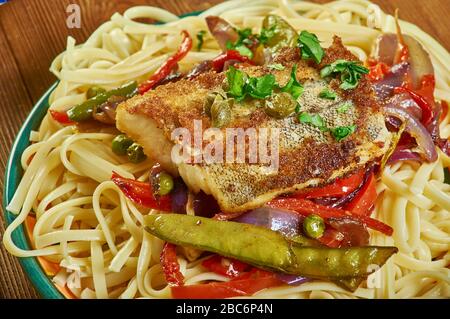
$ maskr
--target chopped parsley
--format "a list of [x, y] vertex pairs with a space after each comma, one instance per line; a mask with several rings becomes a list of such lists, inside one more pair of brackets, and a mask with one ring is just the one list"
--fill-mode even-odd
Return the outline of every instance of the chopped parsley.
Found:
[[343, 104], [337, 108], [337, 112], [340, 113], [346, 113], [348, 110], [352, 105], [351, 103], [347, 102]]
[[201, 51], [204, 41], [204, 36], [206, 33], [206, 31], [204, 30], [202, 30], [197, 33], [196, 37], [198, 41], [197, 46], [197, 51]]
[[306, 60], [313, 59], [317, 63], [321, 62], [324, 55], [324, 51], [320, 44], [320, 43], [316, 35], [304, 30], [300, 34], [298, 41], [298, 45], [301, 49], [301, 58]]
[[258, 37], [259, 42], [262, 44], [263, 44], [267, 43], [270, 39], [274, 37], [276, 33], [275, 31], [276, 25], [273, 25], [269, 28], [262, 28], [259, 36]]
[[328, 89], [324, 89], [319, 93], [319, 97], [321, 98], [333, 100], [336, 100], [337, 96], [338, 95], [334, 92]]
[[253, 44], [253, 40], [250, 38], [254, 36], [252, 33], [252, 30], [249, 28], [248, 28], [241, 30], [237, 30], [239, 36], [238, 40], [234, 43], [230, 41], [227, 41], [226, 46], [227, 50], [234, 50], [238, 51], [241, 55], [249, 57], [250, 59], [253, 58], [253, 53], [251, 49], [247, 46], [251, 46]]
[[300, 113], [298, 118], [301, 123], [310, 124], [318, 128], [322, 131], [327, 131], [328, 129], [326, 124], [323, 118], [318, 114], [314, 114], [312, 115], [308, 113], [304, 112]]
[[302, 84], [297, 81], [296, 75], [297, 69], [297, 65], [295, 64], [292, 69], [291, 71], [291, 75], [290, 79], [287, 84], [283, 87], [280, 87], [281, 91], [290, 93], [295, 100], [297, 100], [299, 96], [303, 93], [303, 88]]
[[242, 100], [248, 95], [254, 98], [263, 99], [269, 97], [273, 92], [273, 90], [276, 85], [276, 80], [274, 74], [268, 74], [261, 77], [250, 77], [246, 75], [243, 71], [239, 70], [232, 66], [231, 66], [227, 72], [228, 88], [228, 93], [232, 96], [238, 101]]
[[248, 79], [248, 83], [246, 88], [249, 95], [254, 98], [263, 99], [268, 97], [272, 95], [273, 89], [276, 83], [275, 75], [271, 74], [268, 74], [261, 77], [251, 77]]
[[303, 86], [296, 80], [296, 66], [292, 67], [291, 77], [288, 83], [284, 87], [280, 87], [277, 83], [274, 74], [269, 74], [259, 77], [250, 77], [242, 71], [235, 68], [232, 65], [228, 70], [226, 74], [228, 82], [228, 91], [227, 93], [234, 97], [237, 101], [242, 101], [247, 95], [259, 99], [263, 99], [272, 95], [274, 89], [279, 89], [283, 92], [289, 93], [295, 100], [303, 93]]
[[328, 65], [323, 68], [320, 73], [322, 78], [341, 73], [340, 74], [341, 83], [340, 88], [344, 90], [354, 89], [358, 84], [363, 74], [368, 74], [369, 70], [361, 65], [359, 61], [350, 61], [339, 59], [333, 63]]
[[350, 126], [341, 126], [334, 128], [330, 129], [330, 131], [333, 137], [338, 141], [340, 141], [344, 139], [351, 134], [355, 132], [356, 128], [356, 125], [352, 125]]
[[334, 128], [328, 128], [323, 118], [318, 114], [314, 114], [312, 115], [305, 112], [301, 112], [298, 117], [299, 122], [312, 125], [318, 128], [323, 132], [330, 131], [331, 134], [338, 142], [344, 139], [348, 136], [355, 132], [356, 128], [356, 125], [346, 126], [341, 126]]
[[285, 68], [282, 64], [278, 63], [274, 64], [271, 64], [267, 66], [269, 69], [280, 70], [284, 70]]

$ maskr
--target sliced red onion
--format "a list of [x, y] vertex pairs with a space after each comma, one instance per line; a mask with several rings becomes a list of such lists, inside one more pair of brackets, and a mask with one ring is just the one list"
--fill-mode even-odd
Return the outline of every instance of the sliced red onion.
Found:
[[422, 118], [422, 110], [420, 106], [413, 100], [409, 94], [405, 93], [399, 93], [401, 94], [396, 94], [390, 98], [387, 102], [387, 104], [392, 104], [399, 108], [403, 109], [408, 113], [416, 118], [416, 119], [421, 120]]
[[217, 16], [206, 16], [206, 22], [211, 33], [217, 41], [222, 51], [226, 51], [227, 47], [226, 46], [228, 41], [235, 43], [239, 37], [238, 33], [233, 26], [223, 19]]
[[200, 191], [200, 192], [194, 195], [193, 206], [194, 212], [196, 216], [208, 217], [212, 217], [220, 212], [220, 208], [217, 202], [213, 196], [207, 194], [202, 191]]
[[437, 153], [432, 139], [429, 132], [427, 130], [420, 122], [420, 121], [408, 113], [403, 109], [392, 104], [389, 104], [384, 107], [384, 111], [386, 115], [392, 116], [400, 119], [406, 123], [405, 131], [409, 133], [416, 140], [417, 144], [421, 151], [425, 159], [430, 162], [437, 160]]
[[212, 61], [210, 60], [205, 60], [198, 64], [188, 73], [186, 77], [187, 79], [191, 79], [194, 78], [203, 73], [205, 73], [211, 70], [212, 70]]
[[406, 160], [413, 161], [421, 161], [421, 159], [420, 155], [415, 152], [414, 152], [409, 149], [397, 148], [392, 155], [388, 158], [388, 163], [391, 164], [401, 161], [408, 161]]
[[280, 273], [276, 273], [276, 277], [280, 280], [289, 285], [296, 286], [312, 280], [312, 279], [304, 277], [293, 275], [286, 274]]
[[178, 178], [174, 180], [174, 188], [171, 193], [171, 205], [173, 213], [182, 214], [186, 214], [186, 207], [188, 199], [188, 191], [187, 187], [181, 178]]
[[376, 95], [379, 100], [383, 101], [392, 96], [394, 92], [394, 88], [401, 87], [408, 73], [410, 68], [409, 63], [403, 62], [392, 67], [390, 72], [382, 79], [372, 84], [375, 91]]
[[291, 237], [300, 234], [303, 221], [304, 218], [300, 215], [294, 212], [266, 207], [261, 207], [246, 213], [234, 219], [233, 221], [255, 225], [268, 228], [272, 230], [277, 231], [288, 237]]
[[352, 247], [357, 246], [364, 246], [368, 245], [370, 236], [367, 230], [366, 226], [357, 220], [350, 218], [341, 218], [337, 219], [331, 218], [327, 221], [332, 227], [344, 235], [344, 237], [341, 243], [342, 246]]

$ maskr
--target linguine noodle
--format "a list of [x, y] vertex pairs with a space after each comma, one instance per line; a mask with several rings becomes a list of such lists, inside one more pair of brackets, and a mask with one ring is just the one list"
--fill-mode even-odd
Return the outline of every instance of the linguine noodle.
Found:
[[[22, 155], [23, 178], [6, 210], [18, 215], [5, 231], [3, 242], [8, 251], [19, 257], [45, 257], [39, 260], [59, 265], [51, 275], [56, 286], [68, 297], [85, 298], [170, 298], [171, 294], [159, 262], [163, 241], [142, 230], [143, 216], [157, 212], [139, 207], [126, 198], [110, 179], [113, 170], [125, 177], [146, 181], [153, 163], [149, 160], [134, 165], [111, 152], [111, 142], [115, 135], [106, 132], [96, 133], [79, 133], [72, 127], [62, 127], [46, 115], [37, 131], [33, 131], [30, 137], [31, 144]], [[219, 15], [240, 28], [249, 27], [258, 33], [265, 15], [272, 13], [282, 16], [297, 30], [307, 30], [316, 34], [326, 47], [330, 44], [335, 33], [342, 38], [345, 45], [363, 61], [367, 59], [375, 38], [383, 32], [395, 32], [394, 17], [386, 14], [376, 5], [364, 0], [340, 0], [321, 5], [301, 1], [277, 0], [233, 0], [219, 4], [196, 16], [180, 18], [162, 9], [145, 6], [130, 8], [122, 15], [118, 13], [96, 30], [84, 44], [76, 45], [74, 38], [68, 38], [66, 51], [60, 54], [51, 65], [51, 71], [61, 80], [50, 96], [50, 109], [62, 110], [85, 101], [85, 92], [91, 85], [99, 85], [107, 89], [115, 88], [131, 80], [143, 81], [176, 51], [181, 40], [180, 31], [184, 29], [192, 35], [207, 28], [204, 18], [209, 15]], [[444, 183], [443, 167], [450, 167], [450, 158], [439, 150], [439, 159], [432, 163], [403, 162], [385, 167], [377, 184], [378, 197], [374, 217], [392, 226], [395, 230], [392, 238], [376, 232], [371, 233], [371, 245], [398, 246], [399, 252], [352, 294], [330, 282], [313, 281], [296, 286], [282, 286], [263, 290], [255, 294], [256, 298], [373, 298], [450, 297], [450, 186]], [[436, 99], [450, 101], [450, 55], [438, 42], [411, 23], [399, 21], [403, 32], [416, 38], [430, 54], [436, 74]], [[190, 262], [179, 256], [180, 267], [188, 285], [210, 281], [227, 281], [228, 278], [206, 271], [201, 265], [202, 259]], [[191, 51], [180, 63], [180, 71], [187, 71], [201, 61], [214, 58], [221, 52], [216, 41], [208, 34], [201, 52]], [[12, 232], [24, 222], [28, 227], [34, 250], [24, 250], [16, 246], [11, 238]], [[450, 138], [450, 113], [439, 125], [442, 138]], [[163, 24], [153, 25], [136, 22], [136, 18], [151, 18]]]

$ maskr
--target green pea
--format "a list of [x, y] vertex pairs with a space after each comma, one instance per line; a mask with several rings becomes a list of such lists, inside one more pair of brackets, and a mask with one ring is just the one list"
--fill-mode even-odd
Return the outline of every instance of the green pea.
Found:
[[318, 238], [322, 237], [323, 234], [325, 230], [325, 224], [323, 219], [319, 216], [312, 214], [308, 216], [304, 219], [303, 225], [303, 229], [305, 234], [309, 237], [317, 239]]
[[116, 154], [121, 156], [127, 154], [127, 149], [133, 144], [133, 140], [132, 140], [125, 135], [124, 134], [120, 134], [115, 137], [112, 141], [112, 151]]
[[105, 93], [106, 91], [106, 90], [102, 88], [97, 86], [92, 86], [94, 87], [90, 87], [87, 92], [86, 95], [88, 99], [92, 98], [102, 93]]
[[275, 93], [265, 101], [265, 111], [268, 115], [279, 119], [284, 118], [292, 114], [296, 111], [297, 103], [294, 99], [292, 99], [290, 94], [285, 92]]
[[161, 172], [158, 176], [158, 182], [159, 186], [158, 190], [158, 194], [161, 196], [169, 194], [172, 190], [174, 186], [174, 184], [172, 176], [167, 173], [163, 172]]
[[144, 154], [142, 146], [136, 143], [133, 143], [132, 145], [128, 147], [127, 152], [128, 159], [133, 163], [139, 163], [145, 160], [148, 157]]

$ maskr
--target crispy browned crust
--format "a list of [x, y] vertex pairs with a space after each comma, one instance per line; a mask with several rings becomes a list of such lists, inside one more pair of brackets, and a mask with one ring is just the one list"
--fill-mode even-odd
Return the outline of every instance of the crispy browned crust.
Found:
[[[225, 164], [221, 166], [209, 168], [202, 172], [209, 176], [211, 194], [215, 196], [224, 211], [228, 212], [241, 211], [261, 205], [261, 201], [266, 201], [280, 194], [293, 191], [304, 187], [331, 182], [334, 178], [344, 175], [374, 160], [385, 152], [386, 146], [379, 132], [385, 129], [373, 91], [368, 80], [364, 76], [356, 89], [345, 91], [339, 89], [340, 80], [332, 80], [329, 85], [345, 100], [351, 100], [355, 106], [355, 112], [351, 120], [357, 125], [357, 131], [343, 141], [338, 142], [325, 133], [320, 139], [309, 137], [299, 140], [295, 147], [280, 148], [280, 162], [278, 174], [255, 179], [247, 169]], [[211, 72], [201, 75], [193, 80], [183, 80], [158, 87], [142, 96], [136, 97], [120, 105], [119, 110], [142, 115], [156, 122], [170, 140], [170, 132], [176, 127], [183, 127], [193, 130], [193, 119], [203, 120], [203, 129], [209, 128], [211, 124], [209, 117], [203, 114], [203, 103], [207, 93], [221, 86], [225, 78], [224, 73]], [[282, 63], [286, 68], [282, 71], [270, 70], [264, 66], [244, 67], [245, 72], [253, 76], [261, 76], [270, 72], [275, 75], [277, 82], [283, 85], [289, 80], [291, 68], [296, 62], [298, 66], [297, 77], [300, 82], [321, 81], [318, 70], [322, 67], [339, 59], [358, 60], [353, 54], [344, 47], [339, 37], [335, 37], [332, 45], [326, 49], [325, 57], [320, 65], [300, 60], [299, 49], [286, 48], [276, 57], [274, 63]], [[270, 117], [261, 109], [257, 109], [250, 117], [236, 119], [226, 127], [255, 127], [272, 127], [276, 124], [284, 125], [282, 121]], [[305, 127], [300, 133], [322, 134]], [[361, 159], [361, 149], [365, 150], [365, 158]], [[232, 193], [240, 193], [233, 197]], [[299, 127], [305, 124], [297, 123]], [[245, 192], [241, 191], [244, 185]]]

